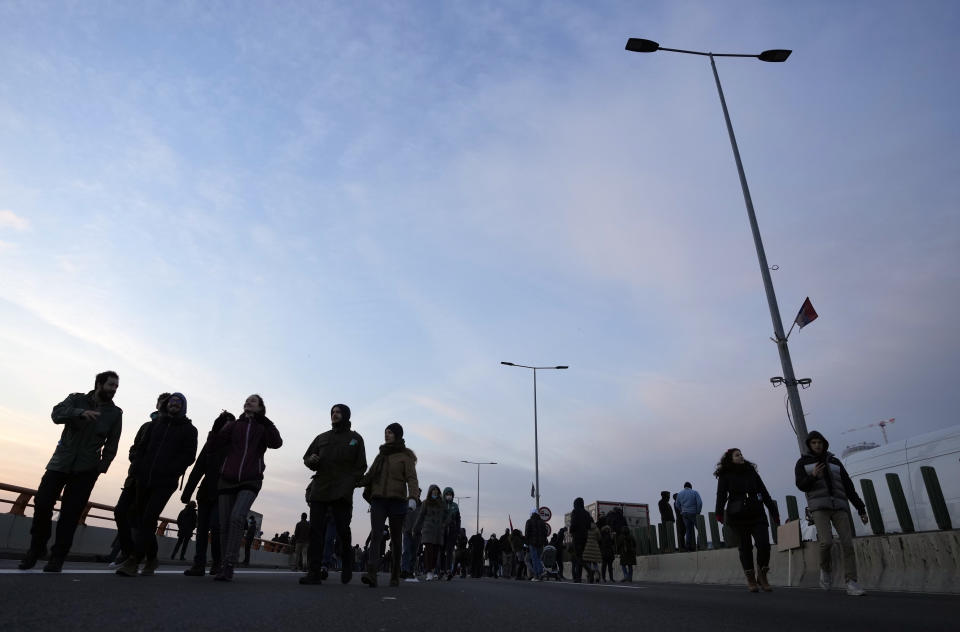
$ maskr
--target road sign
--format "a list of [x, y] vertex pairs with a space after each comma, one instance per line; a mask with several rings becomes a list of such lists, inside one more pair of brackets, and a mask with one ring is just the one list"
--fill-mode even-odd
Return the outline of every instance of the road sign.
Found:
[[538, 513], [543, 521], [548, 522], [552, 517], [552, 512], [548, 507], [544, 506], [538, 509]]
[[548, 537], [552, 534], [552, 528], [550, 524], [548, 523], [545, 524], [546, 528], [546, 532]]

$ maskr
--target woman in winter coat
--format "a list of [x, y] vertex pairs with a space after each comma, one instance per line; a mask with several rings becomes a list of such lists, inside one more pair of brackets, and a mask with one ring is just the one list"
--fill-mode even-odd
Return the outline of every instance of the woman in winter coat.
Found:
[[582, 554], [583, 567], [587, 570], [589, 583], [596, 583], [599, 578], [599, 566], [602, 561], [602, 555], [600, 545], [600, 531], [595, 523], [590, 522]]
[[427, 581], [432, 581], [437, 577], [436, 572], [438, 552], [439, 548], [442, 543], [444, 522], [446, 514], [446, 506], [441, 496], [440, 487], [433, 483], [428, 490], [427, 497], [421, 505], [420, 512], [414, 528], [414, 533], [419, 535], [424, 548], [424, 558]]
[[390, 587], [399, 586], [403, 523], [408, 510], [414, 509], [420, 493], [416, 472], [417, 457], [414, 452], [405, 446], [402, 426], [398, 423], [392, 423], [384, 430], [385, 440], [370, 468], [360, 481], [359, 486], [364, 488], [363, 497], [370, 503], [371, 529], [371, 555], [377, 558], [368, 560], [366, 575], [361, 578], [363, 582], [372, 588], [377, 586], [377, 570], [382, 562], [379, 553], [382, 549], [381, 539], [385, 520], [389, 522], [392, 555]]
[[617, 536], [617, 547], [620, 557], [620, 562], [623, 573], [623, 582], [632, 582], [633, 568], [636, 563], [636, 541], [634, 537], [631, 533], [629, 527], [623, 526]]
[[[604, 525], [600, 531], [600, 545], [602, 562], [601, 567], [601, 582], [606, 581], [614, 582], [613, 571], [613, 563], [616, 553], [615, 542], [610, 525]], [[609, 572], [609, 580], [606, 579]]]
[[261, 395], [253, 394], [246, 399], [243, 408], [244, 414], [234, 421], [228, 421], [217, 435], [214, 451], [223, 450], [225, 455], [218, 482], [219, 508], [221, 531], [222, 566], [215, 579], [219, 581], [232, 581], [240, 543], [247, 524], [247, 518], [251, 507], [262, 486], [265, 465], [263, 458], [267, 448], [275, 449], [281, 447], [282, 439], [275, 425], [265, 415], [265, 406]]
[[[758, 473], [755, 464], [745, 460], [739, 449], [733, 448], [726, 451], [717, 465], [714, 475], [718, 480], [715, 514], [718, 521], [725, 524], [735, 531], [739, 540], [739, 556], [750, 592], [757, 592], [761, 589], [766, 592], [772, 591], [767, 578], [770, 557], [769, 524], [762, 505], [767, 507], [775, 525], [779, 525], [780, 521], [777, 508]], [[751, 538], [756, 545], [757, 555], [756, 571], [754, 564]]]

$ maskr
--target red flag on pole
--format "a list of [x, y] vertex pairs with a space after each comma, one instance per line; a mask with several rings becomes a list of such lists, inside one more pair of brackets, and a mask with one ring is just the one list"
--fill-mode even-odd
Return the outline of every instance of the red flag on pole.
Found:
[[812, 305], [809, 297], [807, 297], [800, 309], [795, 319], [794, 323], [801, 329], [819, 316]]

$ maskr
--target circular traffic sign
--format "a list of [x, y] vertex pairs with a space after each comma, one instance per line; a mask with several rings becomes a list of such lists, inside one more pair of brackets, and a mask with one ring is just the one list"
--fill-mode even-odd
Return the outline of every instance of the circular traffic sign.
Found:
[[548, 537], [552, 534], [552, 528], [550, 524], [548, 523], [545, 524], [546, 528], [546, 533]]
[[540, 515], [541, 519], [548, 523], [552, 517], [552, 512], [548, 507], [544, 506], [538, 509], [538, 514]]

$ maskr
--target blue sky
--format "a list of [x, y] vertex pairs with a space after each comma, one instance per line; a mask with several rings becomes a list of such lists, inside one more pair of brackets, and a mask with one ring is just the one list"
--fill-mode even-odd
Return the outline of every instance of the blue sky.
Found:
[[[309, 475], [299, 459], [337, 401], [350, 404], [372, 460], [386, 424], [399, 420], [420, 460], [422, 487], [434, 482], [475, 497], [475, 470], [460, 459], [499, 461], [482, 472], [481, 527], [503, 531], [508, 513], [516, 521], [533, 506], [532, 376], [498, 362], [571, 366], [538, 380], [542, 500], [561, 516], [575, 497], [655, 503], [660, 489], [677, 490], [688, 479], [709, 499], [713, 466], [725, 447], [741, 447], [781, 500], [791, 488], [796, 446], [784, 414], [783, 389], [772, 390], [768, 378], [781, 373], [749, 228], [708, 60], [667, 53], [640, 56], [622, 50], [628, 37], [649, 37], [668, 47], [734, 52], [792, 48], [785, 65], [722, 59], [718, 63], [786, 323], [809, 294], [821, 317], [790, 339], [797, 375], [814, 379], [802, 396], [808, 424], [840, 446], [879, 435], [841, 431], [895, 416], [892, 440], [955, 424], [959, 247], [958, 8], [953, 2], [745, 3], [686, 2], [22, 3], [0, 3], [0, 378], [6, 386], [0, 408], [1, 481], [35, 487], [58, 436], [48, 410], [69, 392], [89, 389], [95, 372], [112, 367], [122, 375], [117, 401], [125, 410], [124, 449], [164, 389], [185, 392], [195, 424], [204, 431], [222, 407], [238, 412], [248, 393], [261, 392], [286, 444], [268, 456], [265, 487], [256, 504], [270, 533], [293, 527]], [[97, 485], [94, 500], [115, 501], [125, 470], [118, 463]], [[365, 503], [356, 495], [354, 535], [366, 537]], [[462, 509], [471, 525], [476, 515], [470, 499]]]

